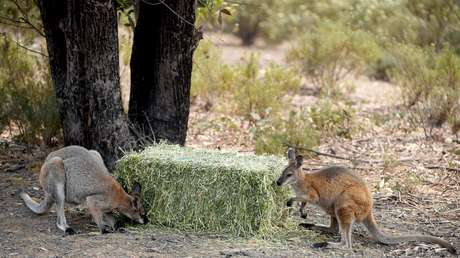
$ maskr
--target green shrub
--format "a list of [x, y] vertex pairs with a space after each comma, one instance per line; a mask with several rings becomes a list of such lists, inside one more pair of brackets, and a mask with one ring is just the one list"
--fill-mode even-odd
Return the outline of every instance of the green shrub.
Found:
[[294, 48], [291, 49], [288, 54], [288, 60], [293, 63], [298, 64], [307, 78], [312, 80], [316, 87], [320, 87], [322, 91], [328, 95], [336, 95], [339, 91], [339, 87], [348, 75], [362, 72], [366, 64], [374, 62], [377, 58], [379, 48], [375, 41], [371, 35], [362, 31], [353, 30], [341, 24], [329, 22], [323, 22], [315, 30], [302, 36]]
[[270, 237], [274, 230], [279, 229], [285, 225], [288, 213], [284, 203], [289, 196], [289, 190], [276, 186], [275, 181], [285, 163], [283, 159], [273, 156], [258, 156], [251, 154], [244, 154], [231, 151], [221, 151], [189, 148], [163, 144], [147, 148], [143, 152], [128, 154], [119, 161], [116, 173], [118, 180], [125, 186], [131, 186], [133, 181], [139, 181], [142, 186], [145, 206], [150, 223], [161, 226], [176, 228], [182, 230], [188, 230], [230, 234], [238, 236], [255, 236]]
[[194, 66], [192, 76], [192, 83], [191, 94], [192, 98], [201, 98], [208, 102], [217, 101], [224, 101], [233, 98], [234, 102], [230, 109], [236, 114], [251, 117], [252, 112], [262, 116], [270, 110], [276, 111], [283, 107], [287, 97], [285, 97], [287, 93], [294, 93], [298, 91], [300, 87], [300, 77], [294, 69], [281, 67], [273, 64], [264, 69], [259, 64], [257, 55], [251, 55], [244, 60], [241, 64], [225, 65], [222, 60], [220, 51], [213, 46], [211, 42], [204, 41], [199, 47], [195, 53], [194, 60]]
[[[41, 37], [37, 29], [42, 29], [43, 27], [41, 23], [41, 17], [37, 2], [33, 0], [20, 0], [16, 1], [0, 1], [0, 10], [1, 24], [2, 30], [1, 28], [0, 37], [4, 34], [13, 34], [17, 36], [20, 35], [21, 43], [27, 42], [28, 43], [32, 43], [37, 37]], [[33, 24], [34, 28], [33, 28], [27, 23]], [[41, 34], [44, 32], [40, 32]]]
[[286, 41], [299, 34], [312, 32], [325, 20], [344, 24], [355, 30], [361, 30], [402, 43], [413, 44], [424, 47], [432, 45], [439, 49], [447, 42], [460, 54], [460, 13], [458, 1], [452, 0], [435, 1], [431, 0], [340, 0], [307, 1], [301, 0], [262, 0], [258, 1], [248, 0], [243, 3], [232, 4], [232, 16], [229, 22], [230, 28], [226, 31], [235, 31], [245, 42], [252, 43], [256, 35], [263, 37], [265, 41], [272, 42]]
[[418, 23], [416, 28], [417, 32], [417, 38], [415, 42], [409, 42], [423, 47], [434, 46], [437, 51], [441, 50], [446, 43], [455, 49], [459, 54], [460, 48], [460, 37], [458, 36], [460, 32], [460, 10], [458, 1], [454, 0], [435, 1], [427, 0], [409, 0], [406, 4], [408, 11], [417, 19]]
[[58, 136], [60, 132], [60, 125], [55, 96], [46, 59], [40, 58], [31, 54], [13, 43], [6, 35], [4, 38], [0, 39], [0, 68], [0, 96], [1, 100], [0, 107], [0, 125], [2, 130], [8, 125], [14, 134], [17, 132], [16, 136], [19, 140], [31, 143], [36, 143], [43, 142], [47, 144], [51, 144], [54, 137]]
[[301, 78], [298, 74], [300, 73], [296, 69], [292, 68], [287, 68], [274, 64], [270, 64], [265, 70], [265, 72], [263, 76], [263, 80], [267, 88], [274, 88], [276, 87], [283, 92], [280, 94], [292, 93], [296, 93], [300, 90], [301, 82]]
[[234, 10], [232, 17], [227, 18], [227, 25], [225, 28], [226, 31], [233, 32], [236, 36], [240, 38], [242, 44], [248, 46], [253, 44], [257, 36], [265, 36], [266, 29], [262, 26], [269, 18], [271, 9], [276, 2], [272, 0], [260, 0], [258, 1], [250, 0], [244, 2], [234, 4]]
[[347, 138], [352, 138], [353, 133], [358, 129], [357, 124], [355, 120], [355, 113], [351, 106], [344, 104], [336, 102], [332, 104], [330, 99], [320, 99], [315, 105], [311, 107], [309, 114], [311, 120], [314, 128], [324, 136], [337, 136]]
[[397, 66], [393, 74], [395, 82], [400, 86], [404, 102], [411, 112], [411, 120], [416, 126], [420, 125], [425, 129], [425, 133], [430, 137], [432, 128], [440, 126], [451, 117], [457, 117], [460, 111], [460, 57], [457, 56], [452, 48], [446, 47], [438, 54], [434, 48], [423, 48], [407, 45], [399, 45], [393, 49], [397, 62]]
[[298, 91], [300, 87], [300, 78], [294, 70], [274, 65], [270, 66], [263, 71], [258, 62], [258, 57], [252, 53], [241, 66], [237, 67], [237, 75], [235, 85], [235, 92], [234, 94], [237, 107], [236, 113], [242, 115], [249, 117], [253, 112], [263, 117], [269, 112], [275, 112], [279, 110], [289, 102], [287, 95], [288, 92], [294, 93]]
[[241, 38], [244, 45], [248, 45], [252, 44], [257, 36], [262, 37], [266, 42], [273, 43], [278, 43], [289, 39], [299, 33], [308, 31], [315, 26], [316, 22], [325, 18], [335, 20], [340, 16], [340, 11], [344, 10], [348, 5], [343, 1], [333, 1], [335, 0], [321, 1], [287, 0], [257, 0], [249, 0], [240, 4], [236, 4], [234, 18], [229, 20], [230, 29], [226, 31], [234, 31], [237, 36]]
[[268, 116], [271, 117], [257, 121], [256, 125], [252, 128], [252, 132], [255, 142], [255, 152], [259, 154], [272, 154], [283, 155], [286, 150], [286, 144], [311, 148], [316, 147], [319, 143], [319, 136], [317, 132], [309, 121], [308, 116], [305, 112], [298, 112], [290, 111], [286, 120], [276, 115]]
[[211, 41], [202, 40], [200, 43], [194, 54], [194, 61], [192, 76], [191, 97], [194, 98], [200, 97], [206, 101], [210, 101], [215, 98], [223, 95], [227, 92], [232, 92], [237, 75], [235, 69], [228, 65], [223, 64], [223, 61], [221, 55], [221, 51], [215, 47]]
[[390, 81], [391, 79], [391, 71], [395, 68], [396, 64], [395, 57], [388, 51], [382, 48], [380, 52], [380, 54], [375, 62], [369, 64], [365, 72], [365, 73], [368, 77], [372, 79], [386, 81]]

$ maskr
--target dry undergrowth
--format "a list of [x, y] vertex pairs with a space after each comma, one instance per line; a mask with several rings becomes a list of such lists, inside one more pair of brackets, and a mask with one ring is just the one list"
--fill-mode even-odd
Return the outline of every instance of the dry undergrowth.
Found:
[[[359, 77], [352, 82], [356, 87], [355, 92], [347, 96], [357, 112], [356, 117], [363, 129], [350, 139], [334, 137], [321, 139], [321, 145], [316, 149], [320, 152], [348, 158], [346, 160], [323, 156], [317, 156], [307, 160], [304, 165], [307, 170], [320, 168], [330, 165], [342, 165], [354, 168], [367, 182], [374, 195], [376, 214], [378, 220], [388, 233], [400, 233], [417, 232], [434, 235], [446, 238], [455, 245], [460, 245], [460, 202], [458, 198], [460, 191], [460, 157], [458, 153], [460, 143], [447, 127], [436, 129], [434, 139], [427, 139], [422, 129], [413, 127], [398, 102], [400, 91], [394, 86], [387, 83], [373, 82]], [[250, 125], [246, 120], [237, 116], [230, 117], [219, 112], [217, 108], [209, 110], [199, 100], [192, 108], [189, 125], [188, 145], [212, 148], [228, 148], [252, 152], [254, 151], [254, 142], [249, 132]], [[436, 255], [439, 250], [437, 246], [419, 244], [415, 245], [403, 245], [391, 248], [390, 256], [425, 255]], [[315, 96], [299, 94], [293, 97], [293, 106], [311, 105], [316, 100]], [[328, 224], [323, 213], [312, 207], [310, 213], [313, 220]], [[304, 87], [300, 92], [310, 92]]]

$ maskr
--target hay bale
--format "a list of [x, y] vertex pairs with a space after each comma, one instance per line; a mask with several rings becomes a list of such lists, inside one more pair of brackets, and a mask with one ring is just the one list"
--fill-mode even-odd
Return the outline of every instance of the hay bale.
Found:
[[289, 190], [276, 186], [275, 181], [285, 163], [284, 159], [273, 156], [259, 156], [231, 151], [223, 151], [189, 148], [163, 144], [154, 146], [150, 147], [139, 153], [131, 153], [122, 158], [118, 164], [116, 174], [117, 178], [125, 187], [131, 185], [134, 180], [139, 181], [143, 188], [145, 206], [150, 222], [156, 225], [188, 230], [230, 234], [240, 236], [268, 236], [276, 230], [285, 225], [288, 213], [284, 203], [290, 197]]

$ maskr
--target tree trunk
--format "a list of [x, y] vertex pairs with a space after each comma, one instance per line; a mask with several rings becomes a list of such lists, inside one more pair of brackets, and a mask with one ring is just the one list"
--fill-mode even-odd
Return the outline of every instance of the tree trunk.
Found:
[[165, 139], [170, 142], [184, 145], [186, 138], [190, 101], [190, 91], [193, 53], [202, 34], [194, 28], [196, 4], [194, 0], [167, 0], [155, 5], [150, 5], [140, 0], [138, 19], [135, 31], [131, 62], [131, 89], [129, 109], [130, 120], [142, 135], [136, 135], [140, 137], [147, 136], [157, 141]]
[[98, 150], [102, 155], [108, 167], [112, 169], [119, 153], [119, 147], [126, 147], [132, 138], [129, 131], [126, 116], [122, 110], [118, 61], [117, 19], [115, 1], [109, 0], [39, 0], [39, 4], [46, 36], [47, 44], [50, 60], [52, 78], [55, 85], [58, 104], [64, 135], [65, 145], [75, 144]]

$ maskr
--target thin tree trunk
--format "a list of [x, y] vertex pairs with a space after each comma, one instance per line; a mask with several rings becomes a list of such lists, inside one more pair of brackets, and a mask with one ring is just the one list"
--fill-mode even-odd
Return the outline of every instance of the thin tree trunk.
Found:
[[45, 31], [53, 81], [55, 85], [58, 104], [64, 135], [65, 145], [75, 144], [98, 150], [102, 155], [108, 167], [112, 168], [118, 156], [119, 147], [126, 147], [132, 138], [129, 131], [126, 116], [122, 110], [118, 61], [117, 19], [115, 1], [109, 0], [39, 0], [40, 8]]
[[173, 143], [184, 145], [187, 131], [190, 100], [190, 90], [193, 53], [202, 34], [194, 28], [196, 4], [194, 0], [167, 0], [155, 5], [149, 5], [140, 0], [138, 20], [135, 30], [133, 48], [131, 60], [131, 89], [129, 109], [130, 121], [145, 135], [157, 141], [165, 139]]

